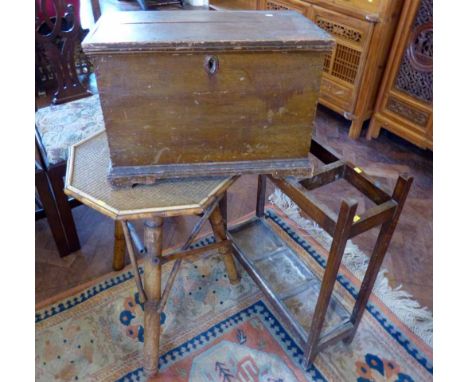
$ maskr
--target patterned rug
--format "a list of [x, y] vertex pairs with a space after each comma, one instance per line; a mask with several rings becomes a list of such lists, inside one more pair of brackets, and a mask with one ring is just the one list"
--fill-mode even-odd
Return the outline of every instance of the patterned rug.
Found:
[[[288, 333], [249, 276], [241, 270], [241, 284], [230, 286], [221, 258], [215, 253], [210, 253], [194, 262], [185, 262], [179, 274], [162, 317], [162, 336], [159, 381], [225, 382], [242, 381], [282, 382], [297, 381], [356, 381], [360, 382], [381, 381], [432, 381], [432, 348], [407, 325], [376, 295], [372, 296], [356, 336], [351, 345], [337, 344], [320, 353], [312, 366], [307, 369], [303, 368], [303, 351], [297, 345], [297, 341]], [[144, 334], [142, 325], [143, 311], [130, 269], [126, 268], [50, 300], [36, 308], [36, 381], [143, 381], [142, 360], [142, 349]], [[321, 272], [326, 261], [326, 254], [322, 247], [300, 227], [273, 205], [267, 209], [268, 225], [296, 251], [311, 258], [317, 273]], [[342, 303], [349, 309], [357, 294], [359, 281], [344, 265], [340, 270], [336, 291]], [[195, 246], [201, 246], [214, 241], [211, 236], [198, 241]], [[163, 267], [163, 273], [167, 277], [168, 269]]]

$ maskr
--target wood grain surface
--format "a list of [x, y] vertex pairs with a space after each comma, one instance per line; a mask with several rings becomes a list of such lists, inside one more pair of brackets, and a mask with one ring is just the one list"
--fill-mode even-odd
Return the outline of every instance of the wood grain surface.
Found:
[[185, 50], [196, 51], [208, 49], [234, 50], [255, 49], [302, 50], [329, 51], [333, 44], [333, 40], [330, 35], [318, 27], [308, 19], [294, 12], [286, 11], [273, 13], [266, 11], [225, 11], [221, 12], [203, 11], [159, 11], [157, 12], [125, 12], [104, 14], [82, 44], [85, 52], [94, 54], [105, 53], [110, 51], [121, 52], [149, 50], [153, 51], [170, 50]]
[[[323, 55], [313, 53], [268, 53], [223, 53], [215, 55], [219, 61], [219, 72], [212, 76], [207, 75], [204, 66], [205, 54], [150, 54], [101, 56], [95, 62], [95, 67], [111, 155], [112, 166], [144, 166], [160, 164], [202, 163], [253, 160], [306, 158], [308, 151], [320, 83]], [[131, 78], [115, 73], [125, 73], [129, 67], [132, 71]]]
[[93, 31], [83, 44], [85, 51], [92, 56], [95, 70], [109, 143], [111, 162], [110, 178], [114, 185], [137, 183], [152, 183], [154, 179], [212, 174], [275, 173], [282, 170], [282, 175], [308, 175], [311, 166], [306, 162], [320, 86], [321, 75], [325, 54], [331, 50], [333, 42], [330, 36], [304, 17], [294, 12], [216, 12], [202, 11], [184, 12], [170, 11], [166, 12], [130, 12], [101, 18]]

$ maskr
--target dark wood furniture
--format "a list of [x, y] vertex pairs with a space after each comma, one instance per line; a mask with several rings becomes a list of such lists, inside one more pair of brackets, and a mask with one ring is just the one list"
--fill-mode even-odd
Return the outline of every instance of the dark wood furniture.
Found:
[[[318, 352], [339, 340], [352, 341], [358, 327], [406, 199], [412, 183], [412, 178], [399, 177], [391, 195], [377, 186], [360, 168], [341, 160], [333, 153], [316, 142], [312, 140], [311, 153], [324, 163], [323, 167], [317, 169], [312, 177], [300, 180], [292, 177], [278, 178], [263, 175], [259, 175], [256, 217], [228, 231], [233, 243], [236, 257], [265, 294], [270, 303], [274, 306], [284, 323], [293, 335], [300, 340], [300, 347], [304, 349], [306, 365], [312, 363]], [[276, 292], [268, 279], [268, 272], [262, 272], [259, 259], [252, 255], [249, 250], [260, 245], [266, 234], [264, 229], [261, 235], [259, 231], [265, 218], [264, 208], [266, 183], [268, 178], [285, 194], [297, 204], [303, 213], [320, 225], [333, 239], [322, 281], [303, 272], [304, 277], [295, 284], [291, 290]], [[352, 312], [346, 312], [344, 307], [333, 296], [333, 288], [336, 281], [346, 244], [348, 240], [375, 227], [381, 227], [355, 304]], [[351, 200], [343, 200], [337, 218], [333, 218], [326, 206], [306, 195], [306, 192], [336, 181], [343, 179], [374, 202], [375, 206], [360, 214], [356, 214], [358, 203]], [[312, 294], [307, 301], [316, 301], [310, 316], [297, 321], [286, 301], [303, 292], [308, 287]], [[269, 243], [259, 257], [264, 262], [270, 256], [270, 264], [289, 252], [280, 244], [274, 246]], [[251, 246], [245, 245], [246, 237], [239, 233], [250, 229], [254, 235]], [[323, 331], [327, 315], [334, 313], [336, 317], [333, 326], [328, 325]], [[296, 261], [290, 256], [289, 263]], [[287, 280], [283, 279], [283, 285], [288, 284]], [[251, 229], [256, 224], [256, 230]]]
[[293, 10], [306, 16], [332, 35], [336, 40], [336, 46], [331, 53], [327, 55], [324, 66], [319, 102], [329, 108], [341, 114], [347, 119], [351, 121], [349, 136], [354, 139], [360, 136], [363, 122], [371, 117], [373, 110], [377, 92], [393, 37], [403, 0], [257, 0], [257, 9], [278, 10]]
[[[36, 88], [52, 83], [56, 83], [56, 89], [51, 103], [58, 104], [89, 96], [91, 94], [80, 82], [77, 71], [89, 73], [90, 66], [85, 57], [77, 61], [76, 51], [80, 52], [80, 42], [84, 32], [81, 27], [79, 19], [75, 13], [73, 5], [69, 4], [65, 7], [65, 0], [37, 0], [36, 5], [36, 26], [35, 30], [36, 48]], [[51, 4], [55, 10], [55, 14], [49, 14]]]
[[[239, 281], [232, 254], [231, 242], [227, 239], [222, 209], [219, 204], [228, 189], [237, 177], [201, 178], [189, 178], [181, 180], [163, 180], [152, 186], [139, 186], [133, 188], [113, 189], [105, 179], [110, 161], [106, 133], [102, 131], [72, 147], [66, 178], [65, 192], [91, 207], [115, 220], [118, 225], [118, 246], [120, 250], [115, 252], [114, 265], [123, 265], [125, 252], [123, 244], [125, 240], [132, 265], [140, 298], [144, 303], [144, 369], [148, 377], [154, 376], [158, 371], [160, 328], [160, 315], [169, 297], [170, 291], [183, 260], [196, 257], [207, 251], [216, 249], [223, 258], [228, 276], [232, 284]], [[201, 218], [180, 250], [163, 254], [162, 245], [163, 221], [166, 217], [196, 215]], [[199, 248], [191, 248], [204, 223], [209, 220], [217, 243]], [[130, 221], [144, 219], [144, 248], [135, 232]], [[173, 265], [163, 290], [161, 281], [161, 266], [170, 261]], [[139, 272], [135, 254], [135, 248], [144, 253], [144, 275], [142, 280]]]
[[91, 0], [91, 5], [94, 22], [98, 22], [97, 21], [101, 16], [101, 12], [100, 1], [98, 0]]
[[65, 256], [71, 252], [64, 229], [61, 217], [55, 201], [54, 195], [47, 174], [39, 160], [36, 160], [35, 165], [35, 184], [38, 209], [36, 209], [36, 220], [46, 217], [55, 243], [60, 256]]
[[[134, 183], [151, 183], [160, 178], [251, 173], [310, 175], [311, 170], [308, 155], [324, 57], [331, 50], [333, 42], [330, 36], [304, 17], [294, 12], [227, 11], [223, 12], [199, 11], [169, 11], [165, 12], [126, 12], [102, 16], [95, 28], [83, 42], [83, 48], [93, 59], [110, 148], [111, 164], [109, 178], [114, 185], [130, 185]], [[122, 69], [132, 67], [122, 76]]]
[[150, 4], [151, 5], [159, 6], [170, 5], [180, 5], [181, 8], [185, 7], [184, 6], [184, 0], [136, 0], [140, 6], [142, 10], [148, 10]]
[[432, 150], [433, 142], [432, 124], [433, 70], [432, 58], [433, 54], [433, 7], [432, 0], [415, 0], [406, 2], [404, 6], [378, 97], [374, 114], [367, 135], [368, 139], [377, 138], [382, 127], [423, 148]]
[[[67, 158], [69, 146], [81, 140], [103, 128], [102, 112], [100, 108], [98, 95], [89, 97], [58, 105], [52, 105], [36, 110], [36, 124], [35, 135], [37, 151], [39, 154], [41, 166], [49, 180], [54, 199], [58, 209], [63, 228], [63, 234], [66, 238], [67, 246], [59, 246], [60, 255], [65, 256], [81, 248], [72, 213], [72, 208], [77, 205], [76, 201], [70, 200], [63, 192]], [[55, 226], [51, 225], [51, 230]]]
[[257, 8], [256, 4], [256, 0], [209, 0], [209, 8], [213, 10], [219, 11], [234, 10], [256, 10]]
[[[42, 202], [48, 204], [50, 208], [44, 210], [47, 217], [58, 250], [61, 257], [68, 255], [80, 249], [80, 244], [75, 225], [71, 209], [76, 205], [73, 201], [69, 201], [63, 191], [63, 178], [65, 174], [66, 162], [51, 164], [48, 159], [46, 152], [41, 142], [41, 139], [36, 127], [35, 143], [41, 156], [40, 170], [38, 173], [38, 165], [36, 161], [36, 186], [37, 190], [42, 189], [43, 191], [39, 195]], [[53, 209], [51, 200], [46, 200], [46, 192], [51, 192], [50, 198], [53, 202], [54, 207]]]

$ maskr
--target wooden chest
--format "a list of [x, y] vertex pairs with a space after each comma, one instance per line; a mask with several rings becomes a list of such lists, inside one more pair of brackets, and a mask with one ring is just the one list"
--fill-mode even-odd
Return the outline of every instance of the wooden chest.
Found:
[[104, 15], [84, 41], [83, 48], [93, 60], [109, 144], [111, 163], [109, 178], [114, 185], [154, 182], [157, 178], [252, 173], [287, 175], [310, 175], [308, 155], [325, 54], [333, 48], [332, 38], [306, 18], [294, 12], [234, 11], [223, 12], [201, 11], [159, 11], [155, 12], [124, 12]]

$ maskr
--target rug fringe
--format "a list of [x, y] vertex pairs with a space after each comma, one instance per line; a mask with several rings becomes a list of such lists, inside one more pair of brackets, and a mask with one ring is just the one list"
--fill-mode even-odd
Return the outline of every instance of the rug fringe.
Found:
[[[432, 348], [433, 338], [433, 316], [431, 311], [427, 307], [423, 307], [415, 300], [411, 294], [403, 290], [401, 285], [392, 289], [386, 276], [387, 271], [382, 268], [378, 275], [373, 291], [398, 318], [414, 333]], [[296, 204], [287, 196], [278, 189], [276, 189], [269, 197], [269, 201], [278, 207], [293, 221], [308, 233], [325, 248], [329, 250], [332, 240], [331, 236], [325, 231], [315, 222], [305, 218], [300, 214], [300, 210]], [[343, 258], [343, 263], [352, 274], [362, 282], [368, 262], [368, 257], [349, 239]]]

